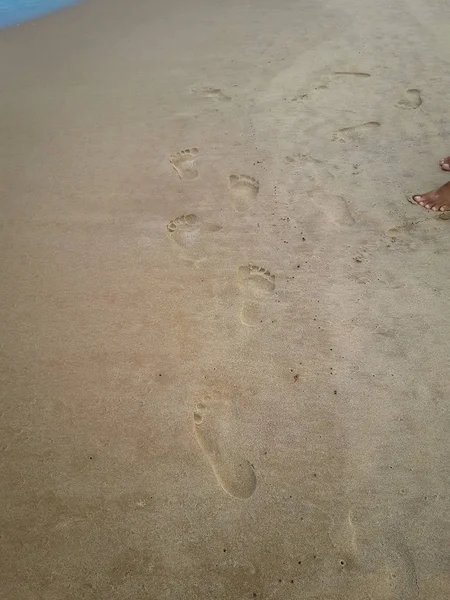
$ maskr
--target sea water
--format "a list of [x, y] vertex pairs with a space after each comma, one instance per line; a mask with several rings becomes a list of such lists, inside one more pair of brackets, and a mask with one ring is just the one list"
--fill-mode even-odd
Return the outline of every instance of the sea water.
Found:
[[0, 0], [0, 28], [19, 24], [19, 23], [42, 16], [63, 8], [76, 4], [80, 0]]

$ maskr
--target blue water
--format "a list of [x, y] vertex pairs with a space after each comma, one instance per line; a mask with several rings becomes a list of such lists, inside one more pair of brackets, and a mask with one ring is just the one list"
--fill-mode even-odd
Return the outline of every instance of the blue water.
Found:
[[9, 26], [18, 24], [22, 22], [42, 16], [63, 8], [76, 4], [80, 0], [0, 0], [0, 29]]

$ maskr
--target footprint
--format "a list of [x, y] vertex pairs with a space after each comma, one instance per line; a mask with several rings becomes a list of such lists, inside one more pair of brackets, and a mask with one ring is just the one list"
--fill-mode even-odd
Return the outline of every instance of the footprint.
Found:
[[285, 157], [286, 162], [292, 166], [297, 167], [295, 168], [300, 168], [308, 164], [314, 164], [318, 165], [323, 164], [323, 161], [309, 155], [301, 154], [297, 154]]
[[194, 165], [199, 154], [199, 151], [196, 147], [191, 149], [182, 150], [170, 156], [170, 162], [178, 174], [181, 179], [192, 180], [198, 177], [198, 172]]
[[322, 213], [324, 219], [330, 223], [335, 227], [352, 226], [356, 222], [349, 204], [344, 197], [330, 193], [325, 192], [321, 189], [317, 188], [307, 193], [311, 201], [315, 203]]
[[407, 233], [408, 233], [413, 230], [416, 224], [417, 223], [408, 223], [404, 225], [395, 226], [387, 230], [386, 230], [385, 234], [389, 237], [395, 237], [400, 234]]
[[404, 97], [398, 102], [396, 106], [403, 109], [416, 109], [422, 105], [423, 101], [420, 92], [420, 90], [416, 89], [409, 89], [404, 93]]
[[389, 237], [394, 238], [399, 235], [408, 234], [415, 231], [416, 227], [427, 220], [422, 218], [421, 220], [413, 221], [392, 227], [385, 231], [385, 235]]
[[186, 214], [178, 217], [168, 223], [167, 229], [172, 239], [181, 247], [189, 247], [194, 246], [200, 232], [200, 222], [198, 217], [194, 214]]
[[201, 222], [197, 215], [193, 214], [182, 215], [169, 222], [167, 226], [167, 230], [169, 238], [179, 250], [182, 250], [185, 258], [192, 260], [196, 262], [206, 258], [206, 251], [204, 245], [204, 234], [213, 233], [220, 230], [222, 226], [211, 224], [206, 224]]
[[270, 274], [270, 272], [264, 268], [253, 265], [247, 265], [238, 267], [238, 281], [244, 293], [243, 303], [240, 313], [240, 320], [244, 325], [254, 327], [260, 324], [262, 320], [262, 311], [263, 305], [262, 298], [272, 293], [275, 289], [275, 276]]
[[208, 399], [197, 405], [193, 415], [195, 436], [199, 445], [209, 462], [216, 478], [223, 490], [231, 496], [240, 499], [247, 499], [254, 493], [257, 483], [254, 469], [249, 462], [232, 451], [221, 429], [227, 429], [226, 423], [219, 423], [209, 405]]
[[331, 543], [341, 558], [340, 563], [343, 575], [346, 571], [352, 577], [348, 581], [351, 592], [348, 596], [378, 600], [400, 600], [419, 597], [416, 569], [412, 555], [405, 544], [392, 537], [375, 536], [373, 529], [370, 525], [366, 528], [359, 526], [353, 519], [349, 512], [348, 518], [337, 530], [330, 535]]
[[230, 179], [231, 194], [234, 208], [237, 212], [245, 212], [256, 198], [259, 191], [259, 181], [252, 177], [245, 175], [231, 175], [229, 179]]
[[348, 127], [342, 128], [335, 132], [332, 137], [333, 141], [339, 140], [337, 141], [345, 142], [358, 139], [361, 135], [365, 135], [372, 132], [381, 126], [381, 123], [377, 121], [371, 121], [359, 125]]
[[345, 519], [330, 536], [331, 541], [333, 546], [350, 555], [356, 556], [358, 552], [358, 546], [357, 533], [353, 522], [351, 510], [349, 510]]
[[299, 172], [301, 171], [303, 178], [309, 180], [309, 182], [315, 185], [322, 184], [326, 180], [330, 180], [334, 178], [334, 174], [330, 171], [330, 167], [336, 169], [335, 165], [328, 164], [312, 156], [303, 154], [293, 154], [295, 155], [286, 156], [285, 161]]
[[208, 98], [211, 98], [218, 101], [226, 102], [231, 101], [231, 98], [223, 93], [220, 88], [214, 88], [205, 87], [198, 89], [191, 89], [191, 93]]

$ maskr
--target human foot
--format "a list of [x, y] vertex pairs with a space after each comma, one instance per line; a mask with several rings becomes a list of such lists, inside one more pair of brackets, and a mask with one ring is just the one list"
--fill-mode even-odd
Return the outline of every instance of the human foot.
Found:
[[448, 183], [433, 191], [426, 194], [413, 196], [413, 200], [422, 207], [435, 211], [450, 211], [450, 181]]
[[450, 156], [447, 157], [441, 160], [440, 163], [441, 168], [445, 171], [450, 171]]

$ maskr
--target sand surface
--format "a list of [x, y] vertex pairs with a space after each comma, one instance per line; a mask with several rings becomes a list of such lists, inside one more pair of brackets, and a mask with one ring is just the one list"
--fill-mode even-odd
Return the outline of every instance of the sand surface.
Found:
[[449, 89], [450, 7], [445, 0], [314, 0], [206, 1], [93, 0], [36, 22], [0, 32], [1, 388], [1, 598], [7, 600], [411, 600], [448, 600], [450, 587], [450, 312], [450, 222], [409, 203], [406, 198], [447, 181], [437, 161], [450, 153]]

